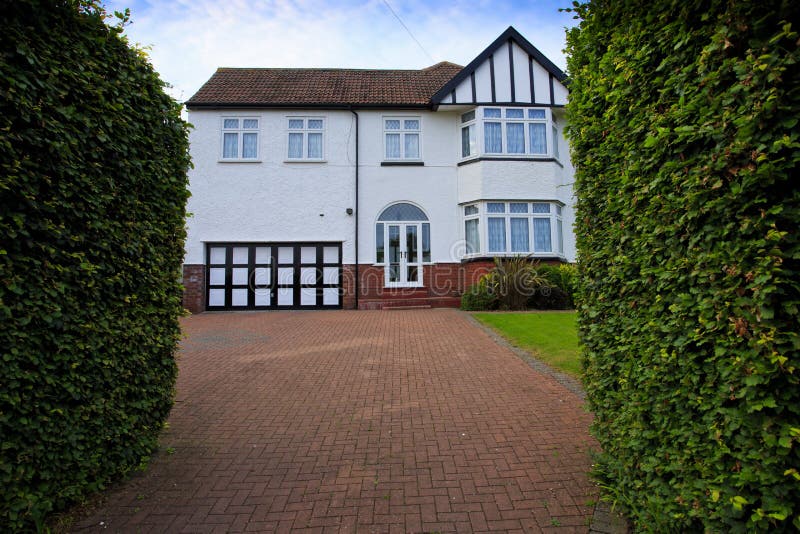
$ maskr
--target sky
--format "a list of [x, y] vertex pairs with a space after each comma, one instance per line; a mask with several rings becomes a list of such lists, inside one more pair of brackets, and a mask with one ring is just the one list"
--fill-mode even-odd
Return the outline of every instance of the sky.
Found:
[[[565, 28], [576, 24], [571, 13], [559, 12], [559, 8], [570, 7], [571, 0], [492, 1], [356, 0], [106, 0], [105, 5], [109, 13], [130, 8], [132, 20], [125, 30], [131, 42], [146, 48], [154, 67], [164, 81], [171, 85], [170, 94], [181, 102], [189, 99], [218, 67], [314, 67], [419, 69], [444, 60], [464, 65], [473, 59], [509, 26], [513, 26], [556, 65], [565, 70]], [[396, 13], [420, 44], [416, 42], [391, 11]]]

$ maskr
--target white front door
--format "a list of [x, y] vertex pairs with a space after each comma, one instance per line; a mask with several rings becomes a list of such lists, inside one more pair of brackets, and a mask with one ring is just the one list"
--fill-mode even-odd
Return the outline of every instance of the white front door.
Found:
[[423, 275], [423, 269], [420, 252], [421, 248], [421, 223], [390, 223], [385, 225], [385, 241], [388, 245], [388, 257], [385, 268], [385, 283], [387, 287], [413, 287], [422, 285]]

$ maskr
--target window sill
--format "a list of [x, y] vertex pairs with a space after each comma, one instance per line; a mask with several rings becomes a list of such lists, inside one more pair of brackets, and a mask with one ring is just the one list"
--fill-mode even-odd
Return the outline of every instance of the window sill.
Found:
[[475, 253], [465, 254], [461, 259], [462, 262], [466, 262], [487, 260], [491, 261], [495, 258], [509, 258], [522, 257], [532, 259], [553, 259], [562, 261], [566, 261], [566, 257], [564, 254], [552, 252], [545, 252], [531, 253], [519, 252], [513, 253], [507, 252], [499, 253], [501, 252], [493, 253]]
[[383, 161], [380, 166], [424, 166], [424, 161]]
[[323, 159], [285, 159], [282, 163], [289, 164], [293, 164], [298, 163], [302, 164], [315, 163], [327, 163], [327, 160]]
[[545, 156], [538, 157], [524, 156], [494, 155], [485, 155], [487, 156], [474, 157], [457, 162], [457, 166], [461, 166], [470, 164], [481, 161], [513, 161], [536, 162], [551, 162], [563, 168], [563, 165], [556, 159], [551, 157]]
[[235, 164], [240, 163], [262, 163], [262, 160], [258, 159], [220, 159], [219, 158], [218, 163], [226, 163], [224, 164], [233, 163]]

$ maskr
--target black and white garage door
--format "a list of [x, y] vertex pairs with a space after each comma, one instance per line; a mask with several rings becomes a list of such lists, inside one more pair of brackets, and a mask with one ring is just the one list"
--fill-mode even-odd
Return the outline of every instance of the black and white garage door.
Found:
[[206, 248], [207, 280], [207, 310], [342, 308], [341, 282], [342, 276], [341, 243], [296, 242], [292, 243], [209, 243]]

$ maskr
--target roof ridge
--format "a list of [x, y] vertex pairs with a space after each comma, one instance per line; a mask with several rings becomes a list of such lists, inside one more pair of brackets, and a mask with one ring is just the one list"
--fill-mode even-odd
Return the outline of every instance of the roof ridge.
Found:
[[336, 67], [217, 67], [217, 71], [279, 71], [332, 72], [406, 72], [419, 73], [428, 71], [445, 66], [451, 66], [455, 68], [463, 68], [459, 65], [448, 61], [443, 61], [421, 69], [376, 69], [358, 68]]

